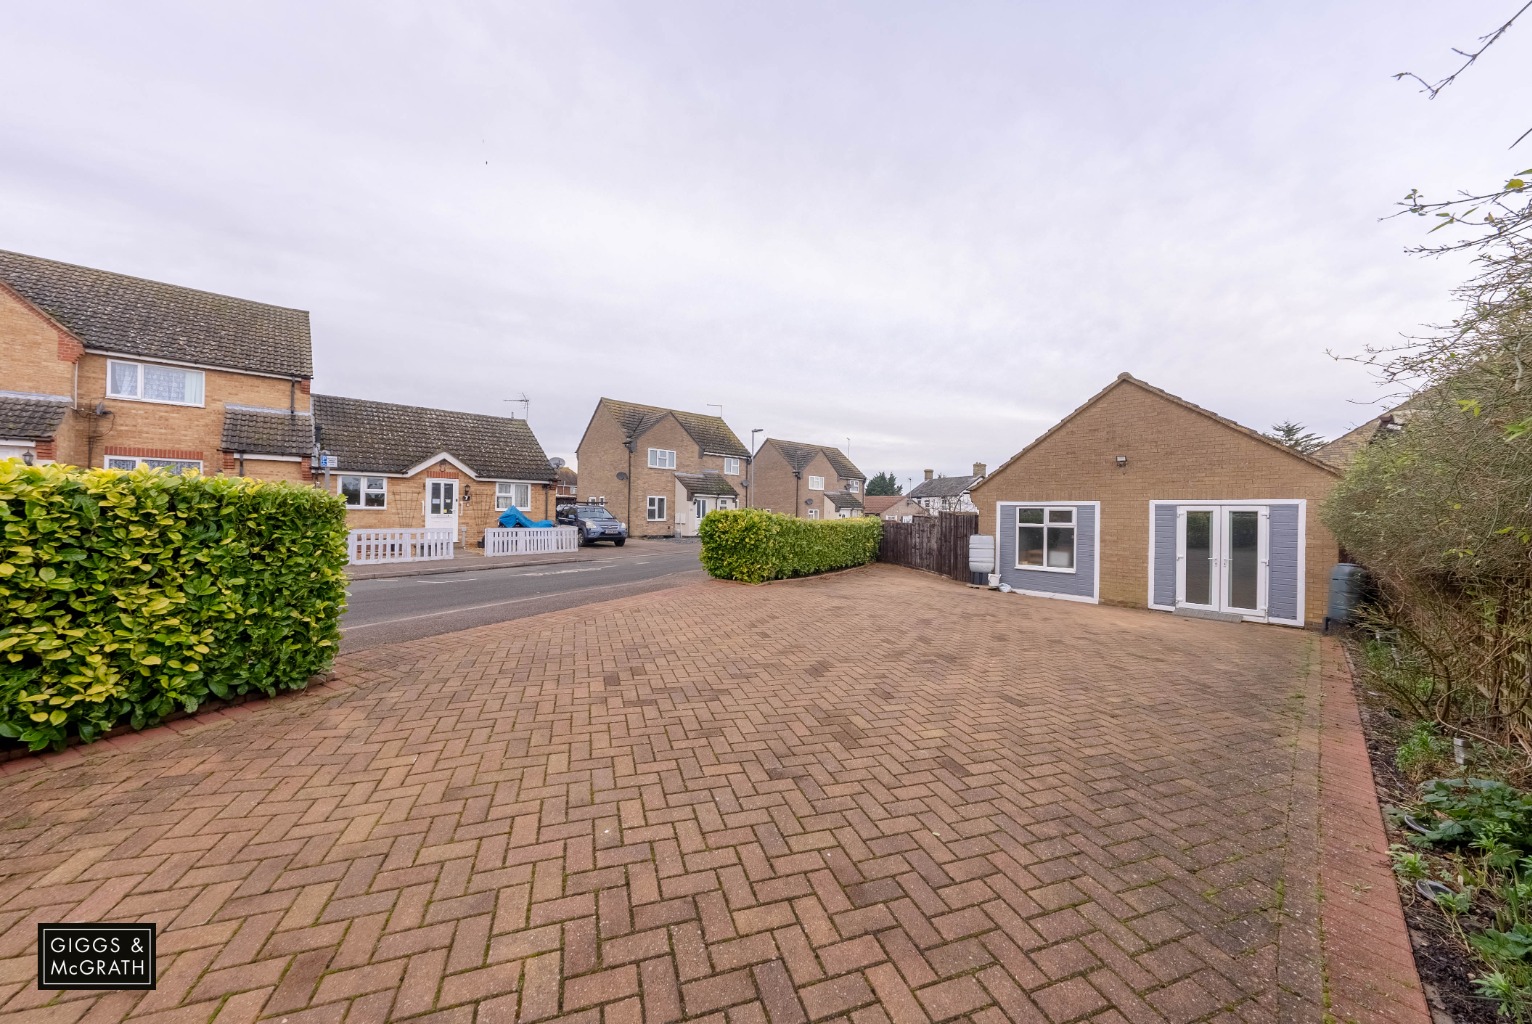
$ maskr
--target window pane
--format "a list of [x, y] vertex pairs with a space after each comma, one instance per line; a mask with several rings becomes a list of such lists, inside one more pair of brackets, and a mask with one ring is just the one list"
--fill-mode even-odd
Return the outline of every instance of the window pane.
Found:
[[1054, 568], [1072, 569], [1075, 565], [1075, 554], [1074, 550], [1075, 532], [1074, 527], [1049, 527], [1048, 532], [1047, 566]]
[[1048, 523], [1062, 523], [1066, 524], [1073, 523], [1074, 519], [1074, 510], [1070, 509], [1048, 509]]
[[113, 458], [109, 457], [106, 461], [106, 468], [132, 471], [137, 465], [137, 460], [133, 458]]
[[1212, 569], [1211, 562], [1212, 554], [1211, 531], [1212, 513], [1208, 511], [1188, 511], [1185, 516], [1185, 592], [1183, 597], [1184, 603], [1204, 606], [1213, 604], [1211, 589]]
[[1229, 537], [1229, 563], [1228, 602], [1230, 607], [1244, 609], [1257, 609], [1259, 605], [1258, 595], [1259, 565], [1259, 513], [1254, 511], [1235, 511], [1228, 513]]
[[505, 511], [510, 505], [512, 496], [510, 493], [510, 484], [503, 482], [497, 482], [496, 486], [495, 503], [494, 507], [496, 511]]
[[370, 508], [381, 508], [386, 507], [386, 484], [384, 478], [366, 478], [363, 504]]
[[1017, 511], [1017, 523], [1040, 524], [1044, 522], [1043, 514], [1044, 510], [1041, 508], [1019, 508]]
[[109, 394], [113, 396], [126, 397], [138, 397], [138, 365], [130, 363], [110, 362]]
[[530, 484], [520, 483], [514, 485], [515, 493], [514, 495], [516, 507], [523, 509], [529, 509], [531, 504]]
[[340, 492], [348, 506], [361, 506], [361, 478], [354, 476], [341, 476], [339, 484]]
[[187, 372], [181, 369], [146, 365], [142, 367], [143, 377], [143, 398], [153, 400], [181, 403], [192, 401], [187, 396]]
[[1018, 528], [1017, 565], [1032, 565], [1039, 566], [1043, 565], [1044, 529], [1040, 526], [1028, 526], [1024, 525]]

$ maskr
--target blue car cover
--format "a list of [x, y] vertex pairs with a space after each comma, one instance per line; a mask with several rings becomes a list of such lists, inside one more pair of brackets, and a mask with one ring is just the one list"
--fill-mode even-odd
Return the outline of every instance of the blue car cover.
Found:
[[550, 528], [555, 525], [552, 521], [544, 520], [532, 520], [514, 506], [506, 509], [499, 517], [498, 522], [502, 528]]

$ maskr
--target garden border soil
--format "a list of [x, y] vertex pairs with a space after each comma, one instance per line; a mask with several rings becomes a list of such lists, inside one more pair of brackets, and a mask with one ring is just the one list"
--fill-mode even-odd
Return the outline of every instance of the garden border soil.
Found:
[[[1504, 1020], [1497, 1015], [1493, 1003], [1474, 994], [1470, 978], [1484, 967], [1457, 939], [1441, 913], [1394, 882], [1394, 891], [1399, 894], [1420, 981], [1433, 1015], [1439, 1021], [1450, 1020], [1456, 1024], [1495, 1024]], [[1366, 689], [1364, 672], [1354, 667], [1360, 662], [1353, 639], [1342, 644], [1351, 669], [1351, 691], [1360, 716], [1379, 804], [1401, 806], [1415, 801], [1417, 788], [1399, 772], [1395, 762], [1400, 722], [1383, 696]], [[1408, 844], [1406, 831], [1384, 819], [1384, 826], [1388, 843]]]

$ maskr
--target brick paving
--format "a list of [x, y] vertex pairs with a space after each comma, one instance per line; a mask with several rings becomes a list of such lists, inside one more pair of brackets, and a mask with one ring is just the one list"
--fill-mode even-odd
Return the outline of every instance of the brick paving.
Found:
[[[0, 1018], [7, 1022], [520, 1021], [910, 1024], [916, 1022], [1320, 1021], [1324, 1001], [1318, 928], [1320, 641], [1313, 634], [991, 594], [898, 568], [881, 567], [755, 589], [713, 582], [347, 655], [329, 685], [27, 764], [0, 779]], [[160, 925], [160, 987], [152, 993], [55, 993], [35, 989], [36, 920], [153, 920]]]

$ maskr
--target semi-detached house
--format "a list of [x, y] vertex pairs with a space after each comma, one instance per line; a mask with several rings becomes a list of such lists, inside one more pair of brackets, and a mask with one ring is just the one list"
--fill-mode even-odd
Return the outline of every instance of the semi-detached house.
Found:
[[721, 417], [616, 400], [601, 397], [578, 446], [578, 489], [581, 502], [602, 501], [611, 513], [628, 524], [630, 536], [695, 536], [703, 516], [716, 509], [740, 508], [751, 453]]
[[752, 506], [795, 517], [812, 519], [857, 517], [863, 514], [862, 497], [865, 491], [866, 477], [843, 452], [835, 447], [768, 438], [757, 453], [751, 481]]
[[234, 473], [263, 479], [308, 482], [312, 434], [309, 394], [312, 366], [309, 318], [304, 311], [192, 289], [0, 250], [0, 456], [85, 466], [130, 469], [142, 465], [207, 473]]

